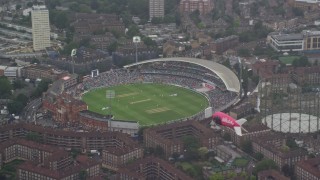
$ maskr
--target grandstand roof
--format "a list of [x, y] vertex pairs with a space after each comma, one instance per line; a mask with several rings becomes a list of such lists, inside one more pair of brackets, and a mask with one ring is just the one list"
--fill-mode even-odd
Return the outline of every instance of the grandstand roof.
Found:
[[227, 87], [227, 90], [239, 93], [240, 91], [240, 83], [238, 78], [233, 71], [222, 65], [221, 64], [206, 60], [194, 58], [178, 57], [174, 58], [168, 58], [154, 59], [131, 64], [124, 66], [124, 68], [132, 67], [133, 66], [148, 63], [163, 61], [179, 61], [191, 63], [199, 65], [206, 68], [210, 70], [219, 76]]

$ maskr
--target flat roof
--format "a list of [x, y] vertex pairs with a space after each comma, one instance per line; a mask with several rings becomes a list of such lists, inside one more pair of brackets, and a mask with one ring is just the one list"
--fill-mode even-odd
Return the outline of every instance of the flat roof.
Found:
[[272, 35], [272, 37], [280, 41], [288, 41], [299, 40], [303, 40], [303, 35], [299, 33], [300, 34], [286, 34]]
[[227, 90], [239, 93], [240, 91], [240, 82], [238, 78], [234, 72], [228, 68], [221, 64], [206, 60], [194, 58], [180, 57], [176, 57], [174, 58], [163, 58], [148, 60], [135, 63], [124, 66], [124, 68], [127, 68], [138, 65], [143, 64], [155, 62], [175, 61], [180, 62], [186, 62], [196, 64], [200, 66], [204, 67], [210, 70], [219, 76], [222, 80], [226, 86]]

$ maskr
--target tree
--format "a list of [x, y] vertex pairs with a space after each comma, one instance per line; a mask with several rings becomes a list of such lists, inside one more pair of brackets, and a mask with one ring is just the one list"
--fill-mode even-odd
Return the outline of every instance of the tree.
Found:
[[189, 136], [191, 135], [187, 136], [184, 136], [182, 139], [184, 146], [185, 149], [188, 150], [196, 150], [200, 148], [200, 144], [197, 138], [193, 136]]
[[50, 80], [43, 79], [38, 85], [36, 89], [32, 94], [31, 96], [34, 97], [39, 97], [41, 96], [43, 92], [47, 91], [48, 87], [51, 82]]
[[180, 26], [181, 24], [181, 16], [179, 12], [176, 12], [175, 17], [175, 22], [177, 26]]
[[163, 23], [163, 18], [159, 17], [154, 17], [151, 19], [151, 23], [154, 24], [159, 24]]
[[250, 50], [245, 48], [242, 48], [238, 50], [238, 55], [242, 57], [250, 57], [251, 55]]
[[180, 155], [176, 152], [174, 152], [171, 157], [176, 160], [178, 159]]
[[99, 8], [100, 4], [98, 0], [91, 0], [90, 5], [90, 6], [92, 9], [97, 10]]
[[230, 172], [229, 174], [228, 172], [227, 178], [229, 179], [237, 177], [237, 174], [234, 172]]
[[137, 16], [141, 18], [147, 19], [148, 18], [148, 14], [145, 12], [148, 12], [148, 0], [132, 0], [128, 1], [128, 9], [131, 14]]
[[298, 146], [294, 139], [291, 137], [290, 137], [286, 139], [286, 144], [290, 149], [295, 148], [299, 147]]
[[5, 77], [0, 77], [0, 99], [10, 98], [11, 94], [12, 87], [9, 80]]
[[57, 7], [55, 6], [60, 6], [61, 4], [60, 0], [46, 0], [45, 3], [49, 10], [55, 9]]
[[154, 155], [162, 158], [164, 155], [164, 151], [162, 147], [158, 145], [158, 147], [157, 145], [155, 149], [154, 150]]
[[307, 57], [305, 56], [301, 56], [303, 57], [297, 58], [292, 62], [292, 65], [295, 67], [303, 67], [310, 66], [310, 64]]
[[39, 60], [35, 58], [33, 58], [31, 62], [31, 64], [40, 64], [40, 60]]
[[78, 149], [72, 148], [71, 151], [71, 155], [73, 158], [74, 160], [80, 153], [81, 155], [81, 151]]
[[281, 170], [284, 174], [285, 176], [289, 177], [293, 177], [294, 175], [294, 168], [289, 166], [288, 164], [284, 164], [281, 169]]
[[205, 159], [205, 157], [208, 152], [208, 148], [206, 147], [200, 147], [198, 150], [198, 152], [199, 156], [203, 159]]
[[303, 9], [295, 7], [294, 8], [293, 6], [292, 11], [295, 16], [299, 16], [303, 17], [304, 15]]
[[21, 79], [16, 79], [13, 83], [13, 88], [16, 89], [20, 89], [24, 87], [25, 85], [24, 81], [20, 80]]
[[31, 132], [26, 135], [26, 139], [31, 141], [40, 142], [42, 141], [42, 137], [39, 133], [35, 132]]
[[158, 44], [149, 37], [145, 37], [142, 39], [145, 45], [149, 47], [156, 47], [157, 45]]
[[220, 173], [216, 173], [214, 174], [208, 178], [210, 179], [208, 180], [224, 180], [225, 179], [223, 175]]
[[82, 39], [79, 43], [79, 46], [82, 47], [82, 46], [87, 47], [91, 46], [90, 45], [90, 40], [92, 39], [88, 38], [86, 38]]
[[80, 4], [79, 7], [78, 11], [76, 12], [87, 13], [91, 13], [91, 9], [88, 5], [84, 4]]
[[15, 99], [15, 101], [21, 102], [24, 106], [27, 105], [28, 99], [28, 97], [27, 96], [23, 94], [19, 94]]
[[200, 144], [197, 138], [193, 136], [184, 136], [182, 139], [184, 146], [185, 154], [185, 159], [188, 161], [197, 160], [199, 158], [198, 149], [200, 148]]
[[200, 11], [198, 10], [196, 10], [192, 12], [189, 16], [191, 20], [192, 20], [195, 25], [199, 25], [197, 24], [201, 23], [200, 15]]
[[29, 8], [33, 6], [33, 2], [28, 2], [27, 4], [27, 8], [28, 6]]
[[54, 22], [55, 26], [60, 29], [64, 29], [68, 27], [69, 25], [69, 20], [67, 14], [64, 12], [59, 12], [56, 16]]
[[86, 180], [88, 175], [86, 170], [81, 170], [83, 171], [80, 171], [79, 175], [79, 179], [82, 180]]
[[10, 114], [18, 114], [23, 110], [24, 106], [22, 102], [17, 101], [13, 101], [8, 104], [8, 109]]
[[249, 154], [252, 154], [253, 153], [252, 142], [250, 140], [247, 140], [243, 141], [240, 145], [241, 149], [245, 152]]
[[273, 8], [273, 10], [275, 13], [275, 14], [283, 16], [285, 15], [285, 9], [281, 6], [277, 6], [279, 7]]
[[250, 9], [250, 13], [252, 17], [255, 17], [259, 15], [259, 7], [257, 3], [255, 2], [253, 3], [252, 4], [252, 5]]
[[263, 160], [257, 163], [253, 171], [253, 172], [255, 175], [261, 171], [271, 169], [278, 169], [278, 168], [276, 164], [273, 160], [268, 159], [264, 159], [266, 160]]
[[135, 36], [139, 35], [140, 32], [138, 26], [134, 25], [131, 25], [128, 30], [126, 34], [129, 38], [133, 38], [131, 37]]
[[107, 47], [109, 48], [107, 48], [109, 53], [112, 54], [110, 53], [115, 52], [118, 46], [118, 44], [116, 41], [112, 43]]
[[78, 44], [74, 42], [71, 42], [65, 46], [64, 45], [64, 49], [60, 51], [60, 53], [66, 55], [70, 55], [70, 54], [73, 48], [74, 49], [79, 47], [79, 44]]
[[16, 10], [20, 10], [22, 6], [20, 5], [22, 4], [17, 4], [16, 6]]
[[264, 157], [265, 156], [261, 153], [259, 152], [254, 154], [254, 158], [258, 160], [259, 161], [261, 161]]

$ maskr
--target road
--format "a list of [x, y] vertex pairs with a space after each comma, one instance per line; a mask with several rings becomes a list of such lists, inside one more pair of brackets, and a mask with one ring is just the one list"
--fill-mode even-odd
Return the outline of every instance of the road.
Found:
[[42, 104], [42, 99], [40, 98], [36, 98], [38, 99], [33, 100], [27, 104], [27, 105], [24, 109], [22, 113], [22, 115], [21, 119], [23, 119], [27, 121], [28, 122], [34, 121], [36, 113], [36, 112], [40, 107]]

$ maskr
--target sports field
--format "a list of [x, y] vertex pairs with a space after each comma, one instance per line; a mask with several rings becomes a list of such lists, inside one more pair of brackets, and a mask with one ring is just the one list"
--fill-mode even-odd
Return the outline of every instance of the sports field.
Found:
[[[110, 113], [114, 115], [114, 119], [120, 120], [139, 121], [140, 125], [148, 125], [161, 123], [193, 115], [208, 107], [208, 100], [202, 95], [187, 89], [171, 85], [155, 84], [151, 83], [149, 84], [139, 84], [121, 85], [109, 88], [104, 88], [93, 90], [83, 95], [82, 99], [88, 104], [90, 110], [102, 114], [108, 114]], [[114, 90], [115, 94], [115, 98], [109, 99], [106, 98], [106, 90]]]
[[277, 58], [280, 59], [278, 60], [285, 64], [292, 64], [295, 59], [299, 59], [301, 57], [297, 56], [284, 56]]

